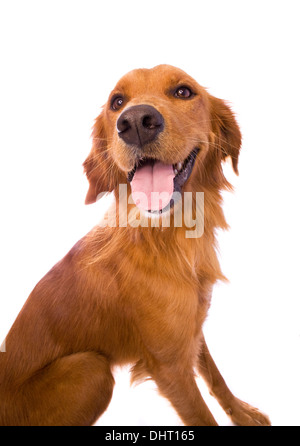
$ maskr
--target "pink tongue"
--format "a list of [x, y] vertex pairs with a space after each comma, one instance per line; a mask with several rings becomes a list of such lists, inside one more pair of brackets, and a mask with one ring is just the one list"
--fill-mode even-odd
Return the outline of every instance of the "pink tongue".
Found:
[[140, 208], [144, 210], [159, 211], [169, 204], [173, 193], [173, 179], [175, 175], [173, 169], [172, 165], [168, 165], [157, 161], [152, 165], [148, 164], [137, 169], [131, 182], [132, 196], [134, 203]]

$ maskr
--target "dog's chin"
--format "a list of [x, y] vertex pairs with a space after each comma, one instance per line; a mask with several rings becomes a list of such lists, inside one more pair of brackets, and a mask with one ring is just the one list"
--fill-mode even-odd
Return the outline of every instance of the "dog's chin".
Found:
[[167, 216], [172, 213], [174, 205], [170, 206], [167, 206], [163, 209], [159, 211], [152, 211], [140, 209], [141, 215], [147, 218], [155, 219], [159, 219], [163, 217]]
[[[195, 147], [182, 162], [178, 162], [171, 165], [165, 165], [168, 176], [172, 171], [173, 184], [169, 184], [170, 189], [169, 192], [170, 200], [158, 209], [149, 209], [138, 206], [144, 216], [152, 218], [158, 218], [163, 215], [170, 213], [176, 204], [181, 198], [182, 189], [187, 181], [189, 179], [194, 167], [196, 158], [200, 149]], [[151, 166], [154, 170], [155, 163], [162, 164], [162, 163], [159, 159], [151, 158], [140, 158], [136, 163], [133, 169], [128, 173], [127, 178], [131, 184], [137, 172], [144, 167]], [[161, 169], [163, 173], [166, 170]]]

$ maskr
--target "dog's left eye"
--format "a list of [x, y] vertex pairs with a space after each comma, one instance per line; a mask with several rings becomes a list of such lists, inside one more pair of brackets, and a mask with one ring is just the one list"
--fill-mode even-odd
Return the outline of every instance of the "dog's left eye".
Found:
[[190, 98], [193, 94], [191, 90], [188, 87], [182, 86], [178, 88], [177, 89], [174, 94], [174, 96], [178, 98], [185, 99]]

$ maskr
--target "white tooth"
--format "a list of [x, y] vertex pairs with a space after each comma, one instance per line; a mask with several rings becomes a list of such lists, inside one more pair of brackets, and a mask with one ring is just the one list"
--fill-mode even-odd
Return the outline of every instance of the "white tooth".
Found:
[[182, 163], [180, 162], [178, 163], [177, 164], [177, 169], [180, 171], [182, 168]]
[[176, 176], [178, 173], [178, 171], [175, 167], [174, 172]]

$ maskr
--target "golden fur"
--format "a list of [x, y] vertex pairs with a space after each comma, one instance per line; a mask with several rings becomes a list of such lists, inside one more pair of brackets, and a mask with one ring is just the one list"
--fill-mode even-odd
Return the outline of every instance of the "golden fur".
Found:
[[[155, 380], [162, 395], [169, 399], [186, 425], [216, 425], [214, 418], [202, 398], [194, 378], [194, 368], [202, 374], [212, 392], [235, 423], [243, 425], [269, 425], [269, 419], [257, 410], [239, 400], [230, 392], [209, 354], [201, 329], [209, 308], [213, 284], [224, 279], [217, 257], [215, 232], [217, 228], [228, 228], [222, 210], [221, 190], [231, 188], [223, 174], [221, 162], [231, 156], [233, 169], [238, 173], [238, 160], [241, 138], [239, 128], [231, 110], [223, 101], [212, 96], [183, 71], [167, 65], [160, 65], [150, 70], [142, 69], [131, 71], [119, 81], [94, 125], [92, 149], [83, 165], [90, 184], [85, 203], [94, 203], [101, 192], [114, 191], [117, 205], [117, 223], [115, 227], [96, 227], [73, 247], [69, 253], [36, 285], [12, 327], [6, 339], [6, 353], [0, 353], [0, 425], [89, 425], [94, 423], [107, 407], [112, 395], [114, 382], [112, 371], [114, 365], [132, 363], [132, 379], [142, 379], [148, 376]], [[165, 121], [165, 128], [154, 142], [145, 146], [145, 156], [154, 157], [166, 163], [175, 163], [185, 158], [195, 146], [200, 149], [191, 175], [182, 190], [194, 193], [198, 191], [204, 192], [204, 234], [199, 238], [186, 238], [186, 227], [174, 227], [171, 213], [171, 228], [164, 228], [160, 221], [157, 227], [119, 227], [120, 212], [124, 211], [119, 199], [118, 186], [126, 183], [130, 192], [127, 174], [134, 166], [136, 154], [120, 138], [116, 129], [116, 121], [121, 112], [110, 109], [111, 99], [117, 93], [125, 98], [125, 107], [146, 103], [159, 110]], [[171, 91], [179, 85], [188, 85], [197, 94], [190, 100], [181, 100], [172, 96]], [[131, 203], [127, 208], [128, 213], [137, 208]]]

